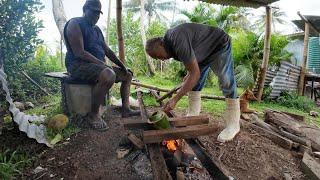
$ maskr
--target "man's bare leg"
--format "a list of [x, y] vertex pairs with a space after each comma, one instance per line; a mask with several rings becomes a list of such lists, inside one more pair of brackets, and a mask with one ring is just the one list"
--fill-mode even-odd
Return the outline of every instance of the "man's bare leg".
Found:
[[105, 68], [100, 74], [98, 78], [98, 83], [94, 86], [93, 91], [93, 95], [92, 112], [88, 114], [92, 120], [91, 123], [94, 128], [100, 129], [105, 128], [106, 125], [105, 124], [102, 120], [99, 113], [100, 105], [102, 105], [104, 102], [105, 98], [104, 98], [106, 94], [112, 86], [114, 84], [116, 76], [113, 70], [109, 68]]
[[117, 69], [114, 69], [116, 73], [117, 78], [116, 82], [119, 81], [121, 82], [120, 92], [122, 100], [122, 117], [125, 117], [136, 116], [140, 115], [140, 111], [136, 110], [132, 110], [130, 107], [129, 99], [130, 93], [130, 88], [132, 77], [133, 76], [129, 73], [130, 74], [125, 74], [121, 71]]

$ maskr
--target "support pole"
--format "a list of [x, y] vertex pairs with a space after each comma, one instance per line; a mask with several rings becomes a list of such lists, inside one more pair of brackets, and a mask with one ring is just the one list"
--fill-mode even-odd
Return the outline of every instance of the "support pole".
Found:
[[299, 81], [298, 94], [301, 95], [303, 94], [304, 86], [304, 80], [306, 72], [306, 68], [308, 52], [309, 37], [310, 29], [310, 24], [307, 22], [305, 22], [305, 30], [304, 43], [303, 58], [301, 68], [300, 78]]
[[266, 73], [268, 65], [270, 53], [271, 34], [272, 15], [271, 11], [271, 7], [267, 6], [266, 7], [266, 28], [264, 44], [264, 51], [263, 60], [260, 69], [260, 75], [258, 84], [258, 88], [257, 97], [259, 102], [260, 102], [262, 97], [265, 80]]
[[122, 28], [122, 0], [117, 0], [117, 31], [118, 41], [119, 53], [119, 57], [122, 62], [125, 63], [125, 55], [124, 42]]

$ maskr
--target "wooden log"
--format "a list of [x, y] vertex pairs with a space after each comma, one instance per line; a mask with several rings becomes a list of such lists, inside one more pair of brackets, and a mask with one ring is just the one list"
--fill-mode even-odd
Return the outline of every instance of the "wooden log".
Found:
[[131, 85], [139, 86], [142, 87], [146, 88], [151, 89], [162, 92], [168, 92], [171, 90], [155, 87], [157, 86], [153, 86], [140, 83], [135, 81], [131, 81]]
[[307, 145], [309, 144], [307, 139], [302, 138], [290, 133], [283, 130], [278, 129], [262, 121], [254, 121], [253, 123], [258, 126], [265, 129], [273, 132], [278, 133], [278, 135], [280, 135], [291, 140], [300, 144], [308, 146]]
[[180, 85], [176, 87], [171, 90], [164, 95], [158, 99], [157, 98], [157, 102], [161, 102], [165, 99], [172, 96], [172, 94], [176, 93], [182, 86], [183, 85]]
[[302, 171], [307, 175], [308, 179], [313, 180], [319, 180], [320, 178], [320, 163], [316, 159], [309, 155], [309, 153], [305, 152], [302, 161]]
[[136, 136], [133, 134], [131, 132], [128, 136], [128, 139], [139, 149], [143, 149], [144, 147], [144, 143], [141, 141], [143, 140], [141, 140]]
[[164, 130], [156, 130], [144, 131], [143, 134], [143, 140], [145, 144], [152, 143], [161, 142], [165, 140], [185, 139], [194, 138], [200, 136], [208, 135], [213, 133], [218, 130], [218, 126], [216, 125], [197, 125], [195, 126], [190, 126], [179, 128], [175, 128]]
[[52, 95], [49, 93], [42, 87], [29, 76], [26, 72], [22, 71], [21, 72], [29, 81], [35, 85], [46, 94], [48, 95]]
[[293, 146], [293, 142], [290, 140], [281, 136], [276, 133], [271, 131], [264, 128], [262, 128], [254, 124], [252, 124], [242, 120], [241, 123], [246, 124], [251, 128], [255, 130], [260, 134], [263, 136], [264, 136], [269, 139], [273, 142], [286, 149], [291, 150]]
[[286, 114], [290, 116], [296, 120], [300, 121], [304, 121], [304, 116], [299, 115], [287, 112], [282, 111], [280, 112]]
[[154, 143], [156, 144], [148, 144], [147, 147], [150, 157], [151, 164], [154, 177], [154, 180], [172, 180], [172, 178], [169, 172], [168, 172], [166, 164], [161, 152], [160, 147], [158, 143]]
[[[179, 127], [195, 125], [208, 124], [209, 122], [209, 117], [205, 115], [201, 115], [203, 116], [195, 116], [183, 117], [169, 118], [169, 123], [170, 121], [171, 126], [175, 127]], [[148, 123], [147, 121], [143, 121], [139, 119], [135, 120], [131, 119], [125, 119], [122, 122], [122, 126], [123, 124], [124, 128], [131, 129], [152, 129], [152, 124]]]
[[265, 122], [274, 124], [279, 127], [280, 127], [293, 134], [297, 135], [301, 135], [302, 133], [300, 129], [301, 127], [301, 125], [297, 122], [290, 116], [285, 114], [273, 111], [267, 110], [265, 112]]
[[201, 95], [202, 100], [203, 99], [207, 99], [220, 100], [225, 100], [225, 97], [221, 96], [215, 96], [205, 95]]

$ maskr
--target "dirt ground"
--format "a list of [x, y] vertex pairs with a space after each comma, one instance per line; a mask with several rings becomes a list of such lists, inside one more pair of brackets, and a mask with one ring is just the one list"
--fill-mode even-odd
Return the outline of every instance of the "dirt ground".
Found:
[[[27, 138], [24, 133], [16, 132], [17, 133], [4, 132], [0, 139], [0, 148], [9, 147], [13, 149], [19, 146], [25, 151], [32, 155], [39, 155], [40, 157], [33, 166], [24, 172], [24, 179], [121, 179], [147, 179], [147, 178], [137, 174], [131, 163], [124, 159], [117, 159], [116, 150], [120, 141], [127, 133], [120, 124], [121, 119], [119, 111], [114, 108], [110, 108], [108, 114], [107, 121], [110, 128], [107, 132], [99, 132], [91, 130], [84, 130], [73, 136], [67, 141], [61, 143], [52, 149], [46, 147], [38, 144], [33, 140]], [[243, 127], [241, 133], [236, 137], [234, 141], [224, 144], [220, 144], [216, 142], [217, 135], [223, 127], [221, 126], [220, 130], [210, 136], [205, 136], [200, 138], [201, 142], [205, 145], [212, 157], [220, 160], [237, 179], [282, 179], [285, 172], [290, 174], [293, 179], [303, 179], [303, 175], [300, 169], [300, 165], [301, 159], [292, 152], [286, 150], [278, 146], [269, 140], [261, 136], [256, 132], [248, 127]], [[34, 169], [39, 166], [46, 169], [46, 170], [37, 174], [32, 173]]]
[[222, 122], [218, 132], [208, 136], [200, 137], [199, 139], [204, 145], [213, 159], [220, 161], [231, 173], [236, 179], [255, 180], [280, 179], [284, 179], [284, 174], [287, 173], [294, 179], [304, 179], [304, 176], [300, 168], [301, 160], [299, 156], [296, 152], [289, 151], [280, 147], [268, 139], [262, 136], [257, 132], [246, 125], [242, 127], [241, 131], [232, 142], [221, 144], [216, 141], [219, 133], [223, 128]]

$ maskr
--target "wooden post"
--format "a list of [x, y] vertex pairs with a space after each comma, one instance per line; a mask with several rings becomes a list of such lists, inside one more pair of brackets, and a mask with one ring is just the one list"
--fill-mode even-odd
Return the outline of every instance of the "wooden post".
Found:
[[270, 53], [271, 32], [272, 17], [271, 7], [267, 6], [266, 7], [266, 28], [264, 44], [264, 51], [263, 60], [260, 69], [260, 75], [258, 84], [258, 88], [257, 97], [259, 102], [260, 102], [262, 97], [265, 80], [266, 72], [267, 70]]
[[305, 22], [305, 28], [304, 45], [303, 58], [301, 68], [300, 78], [299, 81], [298, 94], [301, 96], [304, 88], [304, 80], [306, 71], [306, 67], [308, 54], [309, 35], [310, 31], [310, 26], [308, 22]]
[[119, 53], [119, 57], [122, 62], [125, 63], [125, 55], [124, 42], [122, 30], [122, 0], [117, 0], [117, 31], [118, 41]]

